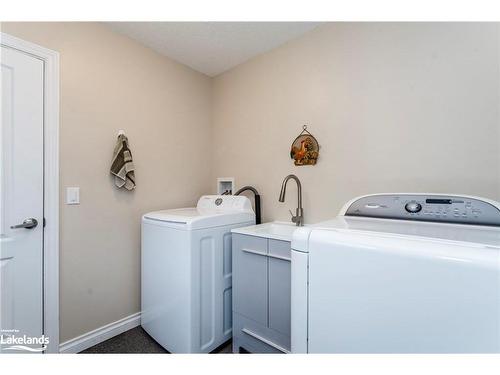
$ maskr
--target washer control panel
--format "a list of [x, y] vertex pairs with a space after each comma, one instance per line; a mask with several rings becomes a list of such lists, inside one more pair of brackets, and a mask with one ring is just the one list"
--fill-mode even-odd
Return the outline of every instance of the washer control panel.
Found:
[[376, 194], [358, 198], [349, 205], [345, 211], [345, 216], [355, 216], [370, 217], [392, 219], [425, 221], [467, 224], [500, 226], [500, 203], [495, 202], [472, 197], [462, 196], [430, 195], [426, 194]]

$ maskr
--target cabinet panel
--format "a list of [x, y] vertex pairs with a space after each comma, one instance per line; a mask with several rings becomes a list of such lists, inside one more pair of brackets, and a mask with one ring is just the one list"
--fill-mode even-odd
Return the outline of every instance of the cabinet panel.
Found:
[[257, 323], [239, 314], [235, 313], [234, 316], [233, 338], [234, 342], [239, 344], [233, 346], [233, 351], [237, 353], [240, 346], [247, 351], [254, 353], [288, 353], [290, 349], [290, 341], [289, 337], [270, 329], [267, 327]]
[[233, 234], [233, 339], [235, 353], [239, 351], [240, 347], [249, 352], [258, 353], [267, 353], [290, 352], [290, 319], [291, 311], [290, 306], [291, 274], [290, 267], [291, 249], [290, 242], [249, 236], [238, 234]]
[[286, 241], [277, 240], [271, 239], [269, 239], [269, 254], [270, 256], [279, 258], [287, 260], [291, 260], [291, 243]]
[[242, 333], [233, 338], [233, 343], [232, 348], [234, 354], [251, 354], [255, 353], [264, 354], [283, 354], [282, 352], [272, 347], [249, 336], [247, 336]]
[[267, 325], [268, 319], [268, 298], [267, 291], [268, 287], [267, 244], [267, 239], [237, 234], [233, 234], [233, 310], [263, 325]]
[[[291, 263], [290, 261], [269, 257], [269, 328], [273, 329], [285, 335], [290, 336], [291, 298]], [[289, 242], [287, 246], [291, 246]]]

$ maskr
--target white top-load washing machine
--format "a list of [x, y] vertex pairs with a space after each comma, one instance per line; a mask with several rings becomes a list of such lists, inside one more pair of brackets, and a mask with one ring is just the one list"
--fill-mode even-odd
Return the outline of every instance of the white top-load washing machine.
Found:
[[301, 228], [294, 231], [292, 245], [291, 348], [293, 353], [471, 353], [500, 351], [500, 204], [486, 199], [463, 196], [428, 194], [380, 194], [357, 198], [345, 205], [338, 217], [310, 228]]
[[205, 353], [213, 350], [231, 338], [232, 332], [231, 229], [255, 224], [255, 216], [248, 198], [241, 196], [220, 196], [208, 195], [200, 197], [197, 207], [159, 211], [146, 214], [142, 217], [141, 316], [141, 326], [160, 344], [171, 353]]

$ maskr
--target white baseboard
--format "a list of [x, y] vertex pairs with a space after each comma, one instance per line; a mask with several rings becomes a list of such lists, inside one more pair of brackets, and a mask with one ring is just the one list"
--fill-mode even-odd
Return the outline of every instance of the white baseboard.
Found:
[[59, 353], [68, 353], [72, 354], [80, 352], [95, 345], [140, 325], [141, 313], [139, 312], [114, 322], [101, 327], [77, 337], [64, 342], [59, 347]]

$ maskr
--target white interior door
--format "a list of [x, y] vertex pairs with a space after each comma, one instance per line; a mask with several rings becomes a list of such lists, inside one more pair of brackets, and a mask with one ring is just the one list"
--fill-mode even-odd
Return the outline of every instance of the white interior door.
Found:
[[0, 180], [0, 332], [4, 343], [0, 343], [0, 352], [9, 353], [16, 351], [27, 352], [26, 346], [33, 350], [41, 351], [43, 344], [24, 345], [12, 342], [13, 336], [18, 338], [24, 336], [37, 338], [43, 335], [43, 119], [44, 111], [43, 94], [44, 64], [42, 60], [11, 48], [1, 47], [1, 83]]

